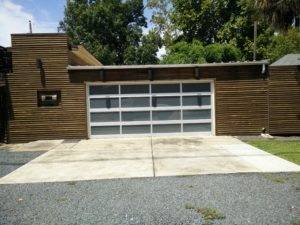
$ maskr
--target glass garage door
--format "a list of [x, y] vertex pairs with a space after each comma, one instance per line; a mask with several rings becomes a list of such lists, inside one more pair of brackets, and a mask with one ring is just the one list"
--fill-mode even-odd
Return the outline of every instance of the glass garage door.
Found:
[[90, 137], [101, 137], [107, 135], [137, 135], [177, 133], [187, 133], [192, 132], [212, 134], [212, 83], [202, 83], [183, 83], [141, 84], [128, 84], [112, 85], [108, 84], [94, 85], [89, 85], [89, 102], [88, 106], [90, 131]]

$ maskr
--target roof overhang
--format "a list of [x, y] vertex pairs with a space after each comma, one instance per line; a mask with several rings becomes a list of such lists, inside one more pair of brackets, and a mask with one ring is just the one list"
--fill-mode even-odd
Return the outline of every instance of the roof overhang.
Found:
[[300, 66], [300, 54], [288, 54], [279, 59], [275, 62], [270, 65], [271, 67], [276, 66]]
[[148, 65], [121, 65], [101, 66], [72, 66], [70, 65], [66, 68], [70, 71], [87, 70], [123, 70], [144, 69], [158, 69], [179, 68], [188, 68], [209, 67], [217, 67], [238, 66], [266, 65], [270, 64], [268, 60], [260, 60], [262, 61], [241, 62], [218, 63], [195, 64], [168, 64]]

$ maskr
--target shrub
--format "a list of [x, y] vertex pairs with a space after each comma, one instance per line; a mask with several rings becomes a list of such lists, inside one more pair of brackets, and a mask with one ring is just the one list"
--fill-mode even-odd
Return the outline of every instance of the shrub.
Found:
[[223, 61], [222, 60], [223, 50], [223, 45], [218, 43], [214, 43], [216, 44], [211, 44], [206, 46], [205, 51], [205, 58], [208, 63], [219, 62]]
[[167, 55], [164, 56], [161, 62], [163, 64], [187, 64], [200, 63], [204, 63], [205, 61], [204, 57], [205, 53], [205, 49], [200, 41], [193, 41], [192, 43], [188, 43], [184, 41], [180, 41], [182, 42], [178, 42], [171, 46], [169, 48], [167, 51]]
[[240, 50], [236, 47], [230, 44], [224, 44], [214, 43], [216, 44], [211, 44], [206, 46], [205, 51], [205, 57], [206, 61], [210, 63], [217, 62], [223, 62], [236, 61], [240, 60], [241, 56], [241, 54]]

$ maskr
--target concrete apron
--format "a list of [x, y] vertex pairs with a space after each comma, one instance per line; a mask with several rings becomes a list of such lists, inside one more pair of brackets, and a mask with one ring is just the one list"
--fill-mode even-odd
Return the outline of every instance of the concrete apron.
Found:
[[[172, 136], [168, 137], [156, 137], [105, 139], [99, 139], [83, 140], [76, 142], [70, 142], [56, 139], [54, 147], [52, 146], [50, 150], [4, 177], [0, 179], [0, 184], [73, 181], [88, 180], [122, 178], [129, 178], [163, 176], [178, 176], [204, 174], [217, 174], [249, 172], [291, 172], [300, 171], [300, 166], [287, 161], [251, 146], [233, 137], [215, 136], [210, 137], [190, 136]], [[35, 143], [40, 146], [44, 142], [50, 141], [40, 141]], [[35, 145], [33, 143], [24, 145], [24, 148]]]

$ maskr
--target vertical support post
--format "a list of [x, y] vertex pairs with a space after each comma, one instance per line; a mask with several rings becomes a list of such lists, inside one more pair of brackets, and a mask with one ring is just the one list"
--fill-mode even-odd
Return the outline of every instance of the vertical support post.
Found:
[[30, 19], [29, 22], [29, 33], [32, 34], [32, 24]]
[[254, 21], [254, 37], [253, 52], [253, 61], [257, 60], [256, 59], [256, 46], [257, 32], [257, 21]]

